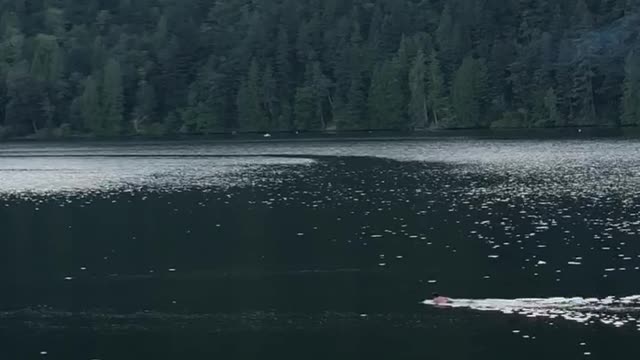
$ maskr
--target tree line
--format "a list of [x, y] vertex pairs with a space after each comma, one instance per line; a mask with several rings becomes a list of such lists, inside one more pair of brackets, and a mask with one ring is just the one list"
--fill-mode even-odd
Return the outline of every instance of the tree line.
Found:
[[640, 38], [640, 0], [143, 0], [0, 0], [0, 136], [89, 134], [99, 136], [186, 134], [206, 134], [222, 132], [320, 131], [376, 129], [405, 130], [436, 128], [527, 127], [608, 125], [615, 126], [640, 124]]

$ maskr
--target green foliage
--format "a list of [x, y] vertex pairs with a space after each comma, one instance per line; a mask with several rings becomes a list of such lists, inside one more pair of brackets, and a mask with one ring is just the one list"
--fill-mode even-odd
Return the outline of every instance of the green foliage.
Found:
[[591, 125], [595, 124], [596, 118], [596, 111], [593, 84], [594, 74], [592, 70], [590, 61], [587, 57], [583, 57], [578, 63], [573, 72], [573, 85], [570, 93], [571, 105], [571, 116], [574, 124], [581, 125]]
[[456, 73], [452, 91], [453, 105], [457, 120], [456, 125], [462, 127], [477, 127], [482, 125], [482, 119], [485, 90], [487, 81], [486, 70], [481, 62], [471, 57], [466, 57]]
[[429, 127], [429, 115], [427, 106], [426, 83], [426, 58], [423, 51], [419, 50], [412, 67], [409, 76], [409, 86], [411, 95], [409, 105], [409, 109], [410, 127]]
[[103, 119], [101, 123], [102, 134], [111, 136], [120, 134], [123, 128], [124, 110], [124, 95], [122, 70], [119, 62], [114, 59], [109, 59], [106, 64], [103, 72], [103, 76], [101, 96], [101, 108]]
[[491, 123], [491, 128], [504, 128], [508, 129], [529, 127], [527, 119], [526, 114], [519, 112], [510, 111], [503, 114], [503, 115], [500, 119], [496, 120]]
[[370, 127], [377, 129], [400, 129], [407, 126], [406, 117], [406, 104], [403, 96], [402, 85], [407, 82], [403, 75], [403, 64], [397, 57], [386, 62], [374, 71], [368, 98], [369, 117], [371, 120]]
[[238, 126], [241, 130], [250, 131], [263, 131], [268, 129], [266, 119], [266, 115], [262, 107], [262, 93], [260, 83], [260, 68], [255, 58], [251, 63], [247, 76], [241, 85], [237, 96], [238, 118]]
[[446, 91], [441, 66], [437, 54], [433, 52], [430, 59], [428, 73], [428, 105], [433, 115], [433, 123], [436, 128], [450, 122], [452, 117], [449, 99], [446, 95]]
[[34, 78], [40, 81], [52, 82], [57, 80], [63, 74], [63, 63], [62, 54], [57, 42], [57, 38], [55, 36], [40, 34], [35, 37], [35, 49], [33, 58], [31, 64], [31, 73]]
[[144, 127], [150, 125], [155, 120], [157, 103], [156, 102], [156, 97], [155, 90], [152, 84], [149, 83], [145, 80], [141, 80], [136, 93], [136, 103], [133, 115], [132, 125], [135, 133], [139, 133], [144, 132]]
[[544, 100], [545, 110], [545, 114], [548, 120], [548, 124], [553, 125], [559, 125], [560, 121], [560, 115], [558, 107], [558, 99], [554, 89], [550, 87], [546, 92]]
[[314, 125], [317, 111], [313, 88], [307, 85], [299, 87], [296, 92], [294, 109], [295, 115], [295, 128], [298, 130], [317, 130]]
[[621, 123], [640, 126], [638, 57], [632, 54], [623, 70], [623, 55], [638, 47], [632, 21], [622, 19], [640, 10], [637, 0], [497, 1], [339, 0], [208, 1], [194, 0], [88, 1], [80, 5], [71, 1], [0, 1], [0, 125], [4, 134], [53, 136], [64, 124], [66, 132], [108, 136], [135, 134], [215, 133], [229, 131], [254, 131], [352, 129], [407, 129], [431, 127], [484, 127], [502, 123], [512, 126], [573, 126]]
[[100, 107], [100, 97], [96, 80], [92, 76], [88, 76], [84, 83], [84, 89], [82, 94], [78, 101], [80, 113], [84, 121], [83, 126], [83, 130], [87, 130], [95, 134], [99, 134], [102, 133], [103, 126], [102, 121], [102, 113]]
[[623, 87], [622, 116], [622, 123], [625, 125], [635, 125], [640, 123], [640, 55], [635, 51], [629, 54], [626, 59], [625, 72], [625, 77]]

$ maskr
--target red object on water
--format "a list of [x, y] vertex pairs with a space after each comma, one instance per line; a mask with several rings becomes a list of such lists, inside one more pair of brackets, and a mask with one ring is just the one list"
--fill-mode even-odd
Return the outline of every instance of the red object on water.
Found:
[[438, 296], [433, 299], [434, 304], [439, 305], [445, 305], [450, 303], [451, 302], [449, 298], [441, 296]]

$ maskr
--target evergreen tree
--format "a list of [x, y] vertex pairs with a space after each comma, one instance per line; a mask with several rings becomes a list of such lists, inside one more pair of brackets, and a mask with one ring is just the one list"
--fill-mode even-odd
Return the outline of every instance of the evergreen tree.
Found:
[[551, 125], [556, 125], [556, 126], [560, 124], [560, 114], [558, 108], [558, 100], [555, 92], [553, 88], [549, 88], [546, 93], [544, 100], [545, 110], [546, 108], [547, 123]]
[[313, 88], [307, 84], [297, 89], [295, 99], [295, 128], [298, 130], [317, 130], [314, 126], [317, 111]]
[[[456, 51], [453, 38], [454, 34], [454, 21], [451, 7], [451, 3], [447, 2], [441, 14], [439, 25], [436, 31], [436, 37], [438, 44], [440, 50], [438, 54], [443, 65], [442, 67], [443, 75], [447, 76], [451, 74], [457, 62]], [[445, 76], [443, 79], [447, 85]]]
[[55, 36], [39, 34], [36, 38], [35, 49], [33, 59], [31, 65], [31, 73], [36, 80], [47, 82], [53, 82], [57, 80], [62, 76], [63, 65], [62, 53]]
[[307, 78], [310, 79], [310, 84], [313, 90], [313, 94], [316, 103], [315, 107], [316, 117], [320, 122], [315, 126], [319, 129], [326, 129], [328, 122], [326, 115], [329, 111], [326, 109], [332, 105], [331, 89], [332, 85], [331, 81], [327, 78], [322, 70], [319, 62], [314, 62], [311, 66], [311, 68], [307, 70]]
[[109, 59], [106, 64], [103, 73], [103, 78], [101, 92], [101, 110], [103, 115], [102, 126], [102, 130], [105, 135], [116, 135], [122, 132], [124, 112], [124, 95], [122, 71], [120, 64], [116, 59]]
[[406, 124], [406, 113], [402, 93], [401, 84], [402, 78], [400, 78], [401, 72], [400, 65], [396, 58], [386, 62], [375, 71], [371, 84], [368, 101], [369, 115], [371, 122], [368, 126], [379, 129], [398, 129], [403, 128]]
[[637, 51], [631, 51], [626, 59], [625, 72], [625, 77], [623, 87], [622, 116], [622, 125], [635, 125], [640, 123], [640, 57]]
[[279, 128], [288, 130], [290, 121], [290, 94], [293, 81], [292, 74], [292, 66], [291, 51], [287, 31], [284, 25], [280, 25], [277, 37], [277, 45], [275, 61], [276, 61], [275, 71], [278, 88], [280, 108], [278, 118]]
[[93, 76], [90, 76], [85, 79], [83, 92], [80, 98], [79, 105], [80, 103], [80, 113], [82, 116], [84, 129], [96, 134], [100, 134], [103, 132], [102, 115], [100, 107], [100, 98], [98, 85]]
[[153, 85], [145, 80], [141, 80], [138, 87], [136, 95], [136, 105], [134, 110], [133, 127], [135, 133], [139, 133], [143, 131], [143, 127], [155, 119], [156, 111], [156, 107], [157, 107], [155, 91]]
[[382, 109], [384, 107], [386, 99], [386, 82], [387, 80], [384, 73], [384, 68], [381, 66], [377, 66], [373, 72], [369, 90], [368, 103], [368, 114], [370, 121], [370, 126], [374, 128], [382, 128], [387, 119], [386, 115]]
[[452, 93], [453, 97], [453, 104], [457, 120], [456, 124], [461, 127], [472, 127], [477, 126], [479, 122], [480, 104], [477, 92], [475, 86], [475, 71], [477, 70], [476, 61], [470, 57], [466, 57], [456, 73], [454, 80]]
[[266, 65], [261, 79], [262, 91], [262, 105], [266, 112], [267, 120], [268, 120], [264, 127], [273, 128], [273, 124], [277, 121], [278, 115], [277, 111], [278, 103], [277, 85], [272, 66], [270, 65]]
[[33, 78], [29, 72], [27, 63], [23, 61], [13, 66], [7, 74], [6, 82], [7, 90], [7, 102], [5, 108], [5, 115], [4, 124], [11, 128], [12, 132], [17, 135], [23, 135], [37, 132], [43, 123], [42, 104], [46, 93], [42, 87], [42, 83]]
[[574, 125], [581, 125], [586, 124], [590, 125], [595, 124], [596, 113], [593, 86], [593, 73], [590, 61], [587, 57], [583, 56], [578, 61], [578, 63], [574, 70], [572, 88], [570, 95], [571, 103], [571, 116]]
[[427, 106], [427, 102], [426, 85], [425, 81], [426, 77], [426, 58], [423, 51], [419, 50], [418, 54], [415, 59], [409, 75], [409, 80], [411, 95], [409, 106], [409, 115], [411, 127], [427, 127], [429, 124], [429, 116]]
[[72, 131], [103, 135], [138, 133], [208, 133], [237, 130], [255, 131], [290, 130], [296, 127], [308, 129], [346, 129], [485, 126], [495, 119], [510, 119], [510, 125], [525, 126], [636, 124], [634, 75], [629, 60], [624, 70], [625, 55], [637, 46], [634, 20], [640, 9], [639, 0], [572, 0], [557, 2], [546, 0], [369, 0], [365, 1], [313, 0], [233, 0], [219, 1], [117, 0], [91, 1], [81, 4], [66, 0], [19, 0], [0, 4], [0, 121], [1, 132], [21, 135], [59, 133], [55, 128], [71, 121]]
[[352, 77], [350, 86], [346, 98], [347, 102], [345, 106], [343, 122], [339, 126], [344, 129], [358, 129], [367, 128], [366, 120], [364, 111], [366, 104], [366, 94], [364, 88], [364, 83], [362, 74], [357, 70]]
[[265, 116], [262, 106], [262, 98], [260, 82], [260, 70], [257, 61], [253, 58], [247, 76], [245, 80], [239, 89], [237, 98], [238, 116], [238, 124], [240, 129], [247, 131], [263, 131], [268, 130], [266, 125]]
[[441, 68], [437, 55], [434, 51], [430, 57], [428, 73], [428, 105], [433, 115], [433, 123], [436, 127], [440, 127], [450, 120], [451, 116], [449, 102], [449, 100], [446, 94], [444, 81]]

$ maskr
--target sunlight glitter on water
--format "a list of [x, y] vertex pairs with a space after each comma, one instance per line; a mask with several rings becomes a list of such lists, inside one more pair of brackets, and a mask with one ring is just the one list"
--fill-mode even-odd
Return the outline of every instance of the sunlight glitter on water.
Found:
[[3, 157], [4, 153], [0, 153], [0, 195], [33, 194], [53, 195], [61, 193], [74, 194], [134, 191], [143, 187], [163, 191], [178, 191], [183, 188], [240, 186], [250, 184], [256, 172], [274, 171], [277, 166], [310, 165], [315, 161], [303, 158], [235, 157], [226, 158], [222, 157], [203, 158], [199, 157], [162, 157], [154, 158], [130, 156], [116, 157]]
[[[76, 147], [0, 150], [0, 194], [16, 195], [35, 202], [34, 211], [41, 211], [40, 200], [62, 192], [77, 195], [72, 204], [61, 200], [59, 206], [91, 206], [93, 192], [133, 193], [143, 188], [172, 194], [187, 189], [202, 189], [195, 207], [180, 206], [155, 198], [175, 214], [200, 214], [205, 221], [185, 224], [176, 231], [178, 239], [190, 239], [195, 233], [213, 232], [208, 241], [222, 241], [239, 236], [238, 226], [257, 213], [265, 215], [264, 221], [256, 222], [261, 229], [278, 222], [280, 214], [297, 216], [294, 229], [278, 232], [272, 229], [271, 238], [255, 237], [276, 249], [295, 249], [296, 264], [301, 253], [321, 270], [338, 258], [344, 266], [370, 268], [375, 274], [399, 274], [396, 282], [411, 281], [423, 291], [438, 287], [488, 292], [466, 295], [515, 297], [530, 293], [537, 295], [575, 293], [596, 297], [592, 292], [600, 288], [606, 294], [630, 293], [635, 285], [633, 275], [640, 267], [640, 249], [635, 238], [640, 231], [640, 192], [640, 155], [637, 141], [430, 141], [343, 143], [208, 145], [186, 146]], [[561, 313], [512, 305], [504, 310], [533, 317], [560, 318], [587, 323], [595, 321], [615, 326], [629, 319], [618, 314], [594, 316], [593, 312], [564, 309]], [[247, 209], [241, 222], [219, 215], [240, 208]], [[107, 252], [99, 256], [109, 263], [116, 257]], [[288, 261], [292, 255], [283, 251], [278, 261]], [[109, 268], [110, 273], [121, 273], [122, 264]], [[114, 202], [108, 209], [118, 211], [120, 203]], [[263, 249], [260, 261], [272, 254]], [[412, 254], [407, 258], [397, 258], [395, 254]], [[144, 193], [140, 201], [154, 199]], [[217, 236], [228, 229], [225, 239]], [[38, 153], [60, 157], [38, 157]], [[269, 154], [264, 157], [246, 155]], [[441, 269], [457, 269], [447, 273]]]

